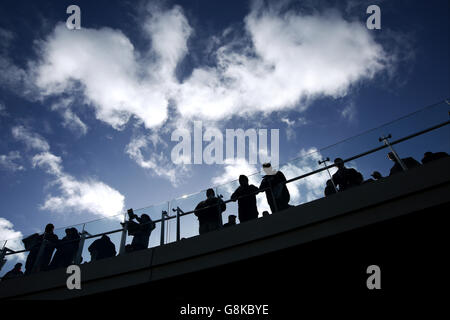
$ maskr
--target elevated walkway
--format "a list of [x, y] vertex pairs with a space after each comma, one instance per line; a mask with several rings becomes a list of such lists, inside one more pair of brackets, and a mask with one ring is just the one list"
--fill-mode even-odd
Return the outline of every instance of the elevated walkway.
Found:
[[[283, 269], [283, 263], [291, 263], [287, 255], [285, 259], [276, 253], [284, 252], [288, 255], [302, 255], [303, 250], [308, 251], [308, 244], [323, 241], [323, 247], [335, 248], [333, 237], [370, 227], [370, 237], [379, 236], [382, 240], [384, 227], [376, 227], [384, 223], [415, 215], [415, 226], [422, 221], [424, 227], [433, 219], [439, 225], [440, 218], [448, 211], [450, 202], [450, 159], [446, 158], [376, 181], [367, 183], [355, 188], [323, 198], [262, 218], [232, 227], [157, 247], [81, 265], [82, 290], [68, 290], [66, 286], [67, 275], [64, 269], [38, 273], [21, 278], [0, 282], [0, 299], [67, 299], [102, 295], [117, 292], [132, 292], [132, 288], [145, 286], [154, 292], [165, 286], [165, 292], [188, 290], [184, 287], [173, 289], [173, 285], [186, 286], [190, 278], [201, 279], [202, 275], [217, 276], [229, 270], [246, 272], [245, 261], [254, 261], [250, 268], [275, 268], [274, 259], [278, 260], [279, 269], [265, 275], [274, 282]], [[398, 233], [389, 234], [389, 241], [394, 242], [397, 234], [400, 242], [405, 234], [414, 246], [421, 234], [409, 233], [401, 229], [402, 223], [397, 223]], [[285, 281], [290, 278], [295, 282], [296, 275], [292, 268], [286, 268], [286, 274], [281, 277]], [[346, 243], [354, 243], [359, 241], [359, 236], [349, 237]], [[377, 242], [373, 241], [370, 248], [376, 248]], [[385, 242], [381, 241], [379, 246], [390, 246]], [[309, 261], [310, 268], [314, 268], [314, 261]]]

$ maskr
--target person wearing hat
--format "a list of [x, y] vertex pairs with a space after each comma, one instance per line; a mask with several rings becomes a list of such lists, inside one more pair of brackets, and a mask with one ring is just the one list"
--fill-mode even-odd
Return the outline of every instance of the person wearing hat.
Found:
[[267, 201], [271, 209], [272, 213], [286, 209], [290, 207], [289, 203], [290, 197], [289, 192], [285, 183], [287, 181], [283, 173], [279, 171], [273, 169], [270, 163], [263, 163], [263, 169], [266, 174], [263, 178], [259, 188], [261, 192], [265, 190]]
[[23, 272], [21, 271], [22, 263], [17, 263], [12, 270], [8, 271], [2, 278], [2, 280], [5, 280], [19, 277], [23, 275]]
[[257, 218], [259, 214], [257, 207], [256, 195], [260, 189], [253, 185], [249, 185], [248, 177], [244, 175], [240, 175], [239, 180], [240, 185], [231, 196], [231, 200], [238, 201], [238, 211], [239, 219], [240, 223]]
[[[389, 152], [387, 156], [389, 160], [393, 161], [394, 162], [394, 166], [390, 169], [390, 173], [389, 176], [403, 171], [403, 169], [401, 165], [395, 156], [393, 152]], [[406, 166], [407, 170], [408, 169], [421, 166], [421, 165], [418, 161], [411, 157], [401, 158], [402, 163]]]
[[334, 163], [338, 169], [333, 175], [332, 179], [334, 183], [338, 189], [338, 191], [343, 191], [349, 188], [362, 184], [363, 180], [363, 175], [353, 168], [346, 168], [344, 162], [341, 158], [335, 158]]
[[224, 227], [227, 227], [236, 225], [236, 215], [235, 215], [232, 214], [228, 216], [228, 222], [224, 224]]

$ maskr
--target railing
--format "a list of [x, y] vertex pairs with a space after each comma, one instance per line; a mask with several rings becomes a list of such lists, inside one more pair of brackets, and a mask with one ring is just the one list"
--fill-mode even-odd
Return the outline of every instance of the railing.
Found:
[[[328, 164], [329, 159], [342, 158], [348, 167], [354, 167], [368, 180], [372, 171], [380, 171], [386, 177], [393, 163], [387, 159], [385, 149], [392, 151], [401, 158], [411, 156], [420, 161], [426, 151], [450, 151], [449, 105], [448, 101], [442, 101], [379, 127], [319, 150], [313, 149], [300, 151], [299, 157], [276, 168], [284, 173], [287, 179], [286, 183], [291, 195], [290, 205], [297, 205], [321, 198], [327, 181], [335, 168], [334, 163]], [[198, 235], [198, 222], [194, 214], [196, 205], [207, 197], [202, 191], [160, 204], [134, 210], [136, 215], [147, 213], [157, 225], [150, 238], [149, 248]], [[74, 260], [76, 264], [84, 263], [90, 260], [88, 248], [93, 241], [103, 235], [109, 236], [119, 254], [125, 254], [125, 246], [133, 238], [127, 235], [127, 229], [121, 225], [126, 219], [126, 213], [115, 216], [96, 220], [70, 227], [76, 228], [81, 237], [79, 247]], [[24, 262], [28, 251], [23, 249], [21, 239], [0, 240], [0, 276], [12, 269], [16, 262]], [[238, 215], [237, 202], [229, 198], [239, 185], [238, 180], [214, 187], [215, 195], [222, 195], [227, 206], [226, 214]], [[268, 205], [264, 189], [256, 193], [258, 207], [260, 218], [263, 211], [271, 211]], [[260, 172], [248, 175], [250, 184], [259, 185], [263, 176]], [[60, 240], [64, 235], [64, 227], [54, 230]], [[40, 252], [42, 253], [47, 244], [43, 242]], [[269, 195], [273, 194], [269, 188]], [[40, 258], [38, 253], [37, 263]]]

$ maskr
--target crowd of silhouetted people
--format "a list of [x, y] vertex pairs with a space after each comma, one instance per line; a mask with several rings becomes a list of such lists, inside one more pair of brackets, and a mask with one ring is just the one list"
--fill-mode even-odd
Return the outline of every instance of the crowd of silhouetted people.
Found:
[[[329, 180], [327, 180], [324, 194], [326, 197], [337, 192], [341, 192], [353, 187], [366, 183], [382, 179], [383, 177], [379, 171], [374, 171], [371, 175], [373, 179], [364, 180], [362, 174], [354, 169], [345, 167], [344, 162], [341, 158], [336, 158], [333, 163], [338, 169]], [[425, 152], [422, 161], [421, 159], [422, 164], [413, 158], [411, 157], [400, 158], [397, 154], [391, 151], [387, 154], [387, 158], [395, 164], [390, 168], [389, 176], [411, 169], [418, 167], [438, 159], [449, 157], [449, 155], [445, 152]]]
[[[268, 203], [272, 213], [280, 211], [289, 208], [290, 194], [285, 182], [287, 181], [285, 176], [281, 171], [273, 169], [270, 163], [263, 163], [263, 169], [266, 174], [263, 177], [259, 187], [249, 183], [248, 177], [244, 175], [239, 175], [239, 186], [231, 195], [230, 200], [238, 202], [238, 216], [240, 223], [255, 219], [259, 216], [256, 197], [258, 193], [264, 192]], [[200, 235], [208, 232], [231, 226], [236, 225], [236, 215], [229, 215], [227, 223], [223, 224], [222, 214], [226, 209], [226, 205], [221, 196], [216, 196], [213, 189], [206, 190], [206, 199], [200, 202], [196, 207], [194, 213], [197, 217], [199, 222], [199, 233]], [[268, 211], [264, 211], [263, 216], [269, 215]]]
[[[269, 163], [264, 163], [263, 170], [267, 174], [263, 176], [260, 187], [250, 184], [247, 176], [243, 175], [239, 176], [239, 186], [230, 197], [230, 200], [238, 202], [238, 216], [240, 223], [259, 218], [259, 214], [257, 206], [256, 195], [261, 192], [264, 192], [271, 211], [273, 213], [289, 208], [290, 195], [286, 183], [286, 179], [283, 173], [279, 170], [274, 170]], [[216, 196], [213, 189], [206, 190], [206, 199], [200, 202], [196, 207], [194, 213], [197, 217], [199, 222], [199, 235], [212, 231], [231, 226], [236, 225], [236, 215], [229, 215], [227, 223], [223, 224], [222, 214], [226, 209], [226, 203], [222, 200], [222, 196]], [[360, 185], [382, 179], [383, 177], [379, 171], [375, 171], [371, 174], [372, 178], [365, 180], [362, 174], [353, 168], [347, 168], [343, 159], [337, 157], [333, 162], [337, 170], [326, 183], [324, 194], [326, 197], [336, 193], [341, 192]], [[387, 158], [395, 163], [390, 170], [389, 177], [405, 170], [411, 169], [441, 158], [450, 157], [446, 152], [426, 152], [420, 163], [412, 157], [399, 158], [394, 152], [388, 152]], [[266, 210], [262, 216], [270, 214]]]
[[[256, 197], [258, 193], [264, 192], [272, 214], [290, 207], [290, 194], [286, 184], [286, 178], [280, 170], [274, 170], [270, 163], [264, 163], [263, 168], [265, 173], [259, 187], [249, 183], [248, 177], [244, 175], [239, 175], [239, 186], [232, 194], [229, 200], [238, 202], [238, 216], [230, 214], [227, 223], [223, 224], [222, 214], [226, 209], [226, 204], [222, 199], [222, 195], [216, 195], [213, 189], [207, 189], [206, 198], [195, 207], [194, 214], [198, 217], [200, 235], [216, 230], [233, 226], [237, 224], [236, 217], [240, 223], [256, 219], [259, 215]], [[14, 268], [5, 274], [1, 280], [14, 278], [40, 271], [49, 270], [66, 267], [72, 264], [78, 264], [82, 262], [81, 254], [79, 251], [81, 238], [77, 228], [65, 228], [65, 236], [61, 239], [55, 234], [53, 224], [48, 224], [43, 234], [34, 234], [22, 240], [26, 249], [29, 253], [25, 263], [25, 272], [22, 272], [22, 263], [17, 263]], [[324, 193], [325, 197], [363, 184], [372, 182], [383, 178], [380, 172], [375, 171], [371, 174], [372, 178], [364, 180], [363, 175], [355, 169], [346, 167], [343, 159], [337, 157], [333, 162], [337, 170], [326, 183]], [[127, 231], [129, 236], [133, 236], [131, 244], [125, 246], [125, 252], [127, 253], [148, 248], [150, 235], [155, 228], [155, 223], [146, 213], [139, 216], [133, 213], [133, 209], [128, 209], [129, 220], [121, 224]], [[446, 152], [426, 152], [420, 163], [412, 157], [399, 158], [395, 152], [389, 152], [387, 156], [394, 163], [388, 176], [423, 165], [438, 159], [449, 157]], [[107, 234], [103, 234], [88, 247], [92, 262], [117, 255], [115, 246]], [[269, 211], [262, 211], [262, 217], [270, 215]]]
[[[70, 265], [74, 264], [78, 264], [82, 262], [81, 252], [79, 252], [80, 241], [81, 239], [79, 231], [75, 228], [69, 228], [65, 229], [65, 236], [60, 240], [54, 232], [54, 225], [48, 223], [43, 234], [34, 234], [22, 240], [25, 246], [25, 250], [29, 251], [25, 264], [25, 272], [22, 271], [22, 263], [17, 263], [14, 268], [5, 274], [1, 280], [5, 280], [22, 276], [37, 272], [61, 268], [66, 268]], [[131, 209], [128, 210], [129, 220], [123, 223], [129, 235], [133, 237], [131, 244], [125, 246], [125, 252], [147, 249], [151, 232], [155, 228], [155, 224], [147, 214], [142, 214], [139, 218]], [[92, 242], [88, 248], [91, 258], [91, 262], [107, 258], [117, 256], [116, 247], [107, 234], [102, 234], [101, 237]]]

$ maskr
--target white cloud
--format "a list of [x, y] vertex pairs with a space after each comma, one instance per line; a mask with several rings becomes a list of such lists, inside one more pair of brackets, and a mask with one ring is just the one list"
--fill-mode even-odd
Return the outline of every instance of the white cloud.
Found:
[[[395, 62], [362, 23], [344, 19], [339, 12], [333, 10], [306, 12], [292, 10], [285, 12], [266, 6], [261, 2], [254, 2], [250, 12], [244, 20], [244, 35], [236, 36], [240, 30], [235, 26], [226, 29], [221, 37], [214, 37], [216, 45], [211, 55], [216, 59], [207, 66], [198, 65], [182, 82], [176, 78], [176, 68], [189, 52], [187, 41], [194, 32], [179, 5], [167, 10], [150, 5], [146, 9], [140, 27], [149, 43], [148, 49], [139, 52], [123, 31], [109, 28], [70, 30], [62, 23], [56, 25], [52, 33], [37, 44], [39, 59], [30, 62], [24, 78], [22, 70], [15, 70], [17, 82], [27, 79], [33, 83], [39, 99], [81, 94], [82, 102], [94, 108], [96, 117], [119, 130], [123, 129], [130, 119], [134, 118], [148, 129], [158, 129], [166, 122], [201, 118], [205, 121], [216, 121], [227, 119], [233, 115], [250, 116], [265, 114], [275, 111], [295, 109], [300, 112], [307, 108], [313, 99], [324, 96], [335, 98], [346, 96], [353, 85], [361, 81], [372, 79]], [[156, 175], [166, 177], [174, 182], [174, 170], [162, 154], [153, 153], [146, 161], [141, 150], [147, 147], [147, 142], [137, 139], [129, 144], [125, 152], [142, 167], [152, 170]], [[55, 108], [63, 115], [63, 125], [82, 134], [86, 133], [87, 127], [77, 115], [71, 105], [61, 109]], [[174, 119], [168, 119], [169, 100], [174, 106]], [[7, 75], [12, 72], [10, 61], [5, 61], [4, 68]], [[292, 127], [288, 124], [288, 138], [296, 137]], [[0, 59], [0, 72], [3, 65]]]
[[5, 103], [0, 102], [0, 116], [7, 116], [6, 108], [4, 104]]
[[156, 175], [170, 180], [173, 185], [178, 185], [182, 178], [185, 178], [189, 171], [187, 166], [182, 164], [176, 165], [172, 163], [170, 159], [161, 152], [152, 151], [146, 160], [142, 152], [149, 149], [149, 143], [153, 143], [153, 149], [156, 150], [156, 147], [160, 141], [159, 137], [154, 134], [147, 136], [141, 136], [133, 138], [127, 146], [125, 150], [129, 157], [137, 163], [141, 167], [145, 169], [149, 169]]
[[152, 50], [157, 56], [159, 60], [153, 67], [158, 69], [159, 75], [167, 80], [175, 81], [174, 74], [177, 65], [188, 52], [187, 40], [193, 31], [184, 15], [181, 6], [175, 6], [169, 10], [162, 10], [150, 4], [147, 10], [149, 17], [145, 20], [143, 28], [148, 35], [152, 42]]
[[304, 14], [291, 11], [283, 14], [275, 10], [255, 6], [245, 20], [245, 25], [249, 41], [245, 37], [223, 45], [216, 52], [219, 67], [202, 67], [195, 69], [190, 77], [180, 85], [180, 92], [176, 98], [179, 110], [182, 115], [191, 117], [198, 116], [217, 120], [235, 114], [242, 115], [288, 109], [298, 106], [300, 110], [306, 108], [309, 100], [322, 96], [337, 98], [345, 96], [352, 84], [364, 79], [371, 79], [386, 67], [387, 58], [382, 46], [375, 42], [367, 28], [359, 22], [348, 22], [338, 12], [329, 10], [323, 13]]
[[[225, 159], [223, 169], [224, 172], [220, 175], [212, 178], [212, 183], [215, 185], [220, 185], [228, 183], [239, 178], [239, 175], [243, 174], [248, 176], [255, 173], [259, 171], [254, 165], [250, 165], [246, 159], [237, 158], [235, 159]], [[249, 177], [249, 183], [254, 184], [259, 186], [259, 182], [253, 177]]]
[[11, 151], [6, 155], [0, 155], [0, 168], [4, 168], [8, 170], [15, 171], [20, 171], [25, 169], [22, 165], [15, 163], [15, 160], [21, 160], [22, 158], [19, 152], [17, 151]]
[[291, 140], [295, 138], [296, 137], [296, 133], [294, 129], [296, 127], [303, 126], [301, 125], [306, 125], [308, 122], [305, 118], [301, 117], [292, 120], [287, 117], [283, 117], [279, 120], [287, 125], [286, 130], [286, 134], [287, 140]]
[[45, 139], [40, 136], [39, 134], [32, 132], [27, 128], [21, 125], [12, 128], [12, 133], [14, 138], [21, 141], [25, 143], [25, 144], [28, 148], [33, 149], [40, 151], [48, 151], [50, 147]]
[[35, 82], [43, 97], [80, 90], [84, 94], [85, 102], [93, 106], [96, 112], [96, 117], [117, 129], [121, 129], [133, 115], [150, 128], [161, 125], [167, 117], [168, 96], [174, 81], [174, 72], [177, 65], [187, 52], [186, 42], [191, 30], [180, 7], [176, 6], [171, 10], [155, 12], [144, 21], [143, 29], [152, 42], [152, 50], [142, 55], [136, 51], [132, 43], [121, 31], [108, 28], [94, 29], [84, 28], [75, 32], [68, 30], [64, 24], [58, 24], [51, 35], [41, 43], [42, 60], [34, 65]]
[[86, 102], [95, 108], [97, 118], [108, 123], [117, 129], [122, 128], [133, 115], [149, 128], [160, 126], [167, 118], [168, 101], [172, 98], [179, 113], [184, 117], [218, 120], [232, 116], [296, 108], [302, 110], [308, 106], [308, 102], [316, 97], [327, 96], [336, 98], [345, 96], [353, 84], [365, 79], [371, 79], [391, 62], [382, 46], [376, 42], [363, 23], [345, 20], [337, 11], [330, 10], [320, 13], [309, 14], [292, 11], [285, 13], [259, 5], [254, 5], [245, 20], [245, 36], [229, 40], [229, 32], [224, 32], [221, 46], [214, 52], [217, 64], [213, 66], [195, 68], [190, 76], [180, 83], [175, 76], [175, 68], [188, 53], [187, 40], [193, 32], [179, 5], [167, 11], [149, 6], [141, 28], [152, 43], [148, 52], [138, 52], [128, 38], [121, 31], [108, 28], [94, 29], [84, 28], [75, 32], [68, 30], [64, 24], [58, 24], [51, 35], [40, 43], [41, 61], [33, 63], [34, 80], [43, 97], [79, 90], [83, 93]]
[[353, 101], [351, 101], [351, 102], [347, 104], [341, 112], [341, 116], [351, 122], [353, 122], [356, 118], [356, 114], [357, 110], [355, 105]]
[[[3, 247], [3, 240], [8, 240], [6, 247], [16, 251], [24, 249], [23, 244], [21, 240], [23, 238], [23, 234], [19, 231], [14, 230], [14, 225], [8, 220], [4, 218], [0, 217], [0, 246]], [[21, 253], [8, 256], [7, 255], [7, 259], [11, 259], [19, 261], [25, 261], [25, 257], [24, 253]]]
[[7, 53], [10, 48], [11, 44], [15, 37], [14, 33], [6, 29], [0, 28], [0, 84], [6, 87], [19, 94], [26, 96], [29, 92], [28, 90], [32, 84], [32, 82], [27, 74], [27, 71], [20, 67], [16, 66], [14, 62], [8, 57]]
[[[291, 204], [298, 204], [311, 201], [320, 198], [324, 196], [324, 190], [329, 176], [326, 170], [307, 177], [287, 184], [291, 197]], [[291, 161], [287, 164], [282, 166], [280, 170], [282, 171], [288, 180], [295, 177], [311, 172], [315, 170], [319, 169], [318, 161], [323, 159], [323, 158], [319, 151], [315, 148], [311, 148], [309, 149], [301, 149], [299, 153], [299, 158]]]
[[23, 126], [18, 126], [12, 128], [13, 136], [17, 139], [22, 141], [30, 148], [40, 152], [32, 158], [33, 167], [39, 167], [45, 169], [47, 173], [55, 177], [53, 184], [57, 186], [62, 195], [56, 196], [49, 195], [41, 208], [57, 212], [82, 212], [84, 211], [103, 216], [112, 216], [122, 213], [124, 206], [124, 197], [121, 193], [102, 182], [92, 178], [90, 178], [80, 181], [64, 171], [61, 158], [49, 152], [50, 146], [44, 138]]
[[65, 98], [58, 101], [58, 102], [53, 104], [51, 107], [52, 110], [60, 111], [59, 112], [63, 118], [63, 122], [62, 125], [67, 128], [71, 130], [76, 134], [80, 135], [84, 135], [87, 133], [88, 129], [87, 125], [70, 109], [70, 106], [73, 102], [73, 100], [69, 98]]
[[34, 156], [32, 159], [33, 166], [45, 169], [48, 174], [55, 176], [53, 184], [57, 185], [61, 195], [57, 196], [53, 196], [49, 195], [41, 208], [60, 213], [67, 212], [82, 212], [84, 211], [103, 216], [114, 216], [119, 214], [123, 211], [124, 205], [124, 196], [114, 189], [102, 182], [91, 178], [81, 181], [76, 180], [73, 176], [64, 172], [61, 164], [63, 159], [48, 152], [44, 152]]

